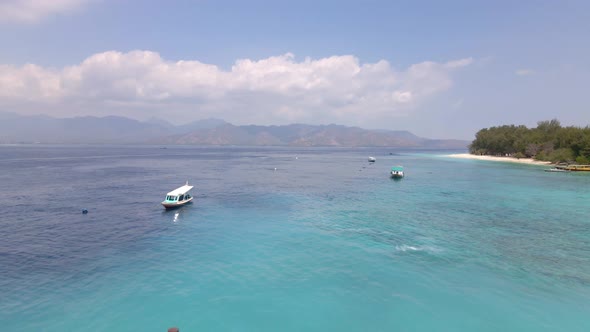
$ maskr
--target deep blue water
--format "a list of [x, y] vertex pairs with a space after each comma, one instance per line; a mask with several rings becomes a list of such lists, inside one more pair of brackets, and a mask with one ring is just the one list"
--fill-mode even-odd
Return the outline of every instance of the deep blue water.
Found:
[[[0, 331], [164, 331], [174, 325], [185, 331], [590, 331], [590, 174], [543, 173], [543, 167], [446, 158], [437, 152], [391, 149], [281, 148], [251, 148], [60, 146], [0, 146]], [[188, 181], [194, 185], [195, 203], [167, 213], [159, 204], [167, 192]], [[399, 182], [388, 178], [390, 166], [404, 164], [408, 176]], [[369, 165], [367, 156], [376, 156], [377, 162]]]

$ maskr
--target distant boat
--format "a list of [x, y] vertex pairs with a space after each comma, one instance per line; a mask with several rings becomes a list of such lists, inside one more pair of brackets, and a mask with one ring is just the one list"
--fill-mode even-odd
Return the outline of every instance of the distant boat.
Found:
[[558, 168], [549, 168], [551, 169], [546, 169], [543, 171], [548, 172], [570, 172], [570, 170]]
[[391, 172], [390, 173], [391, 177], [395, 179], [399, 179], [404, 177], [404, 170], [402, 166], [395, 166], [391, 168]]
[[373, 157], [369, 157], [368, 160], [368, 162], [374, 162], [377, 160]]
[[172, 191], [167, 193], [165, 200], [161, 204], [167, 209], [171, 209], [182, 206], [192, 201], [193, 198], [188, 192], [194, 187], [189, 185], [187, 180], [185, 185], [178, 188]]

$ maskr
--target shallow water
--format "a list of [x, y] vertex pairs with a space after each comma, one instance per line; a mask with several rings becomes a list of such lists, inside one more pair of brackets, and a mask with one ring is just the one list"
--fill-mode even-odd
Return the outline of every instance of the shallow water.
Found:
[[[435, 152], [392, 149], [282, 148], [219, 148], [126, 146], [0, 146], [0, 326], [6, 331], [164, 331], [172, 325], [186, 331], [589, 331], [590, 326], [590, 174], [543, 173], [543, 167], [446, 158]], [[188, 180], [195, 185], [195, 203], [166, 213], [159, 204], [166, 193]], [[397, 182], [388, 178], [388, 169], [397, 163], [406, 166], [406, 178]], [[369, 155], [377, 157], [375, 164], [366, 162]]]

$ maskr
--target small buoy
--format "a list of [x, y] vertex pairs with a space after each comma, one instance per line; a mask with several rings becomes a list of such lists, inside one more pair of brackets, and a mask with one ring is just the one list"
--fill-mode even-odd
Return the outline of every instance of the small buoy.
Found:
[[278, 169], [275, 167], [274, 170], [275, 171]]
[[168, 332], [178, 332], [180, 331], [179, 328], [175, 327], [172, 327], [168, 329]]
[[87, 209], [83, 209], [82, 212], [83, 214], [87, 214], [88, 212], [88, 210]]

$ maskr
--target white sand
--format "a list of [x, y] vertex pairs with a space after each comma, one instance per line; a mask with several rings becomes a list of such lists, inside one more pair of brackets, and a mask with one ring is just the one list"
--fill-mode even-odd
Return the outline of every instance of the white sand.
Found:
[[540, 165], [550, 165], [552, 162], [544, 161], [539, 161], [529, 158], [521, 158], [519, 159], [511, 157], [501, 157], [489, 156], [475, 155], [464, 153], [466, 154], [456, 154], [446, 155], [449, 157], [465, 159], [472, 159], [490, 161], [494, 161], [507, 162], [527, 164]]

